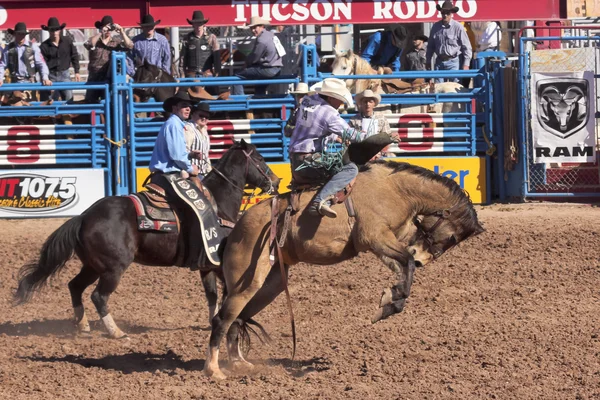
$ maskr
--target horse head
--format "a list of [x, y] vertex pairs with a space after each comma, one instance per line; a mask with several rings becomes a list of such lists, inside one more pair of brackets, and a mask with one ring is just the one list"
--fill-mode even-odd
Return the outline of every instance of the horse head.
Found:
[[413, 222], [417, 229], [409, 242], [407, 249], [410, 255], [413, 257], [416, 264], [422, 266], [436, 259], [462, 241], [472, 236], [477, 235], [483, 232], [484, 228], [479, 224], [476, 213], [469, 199], [465, 195], [464, 199], [449, 209], [445, 209], [422, 217], [415, 216]]
[[[242, 181], [242, 177], [233, 177], [233, 170], [243, 171], [245, 175], [243, 178], [243, 185], [247, 185], [253, 189], [258, 188], [263, 192], [269, 194], [273, 194], [277, 193], [280, 181], [280, 178], [275, 175], [267, 164], [265, 160], [256, 147], [243, 139], [239, 142], [235, 142], [230, 149], [219, 162], [218, 168], [223, 168], [224, 174], [226, 167], [233, 181]], [[245, 168], [238, 168], [243, 165]]]
[[[167, 72], [156, 66], [151, 64], [145, 59], [137, 69], [133, 77], [134, 83], [150, 83], [152, 84], [164, 82], [175, 82], [175, 79]], [[158, 101], [163, 101], [175, 94], [177, 88], [173, 87], [166, 87], [162, 88], [152, 87], [150, 88], [134, 88], [134, 95], [138, 97], [141, 102], [146, 102], [149, 98], [153, 97]]]
[[[383, 69], [374, 70], [369, 63], [351, 50], [345, 51], [340, 51], [335, 48], [335, 54], [336, 58], [332, 64], [332, 75], [379, 75], [383, 73]], [[380, 79], [346, 79], [346, 87], [353, 93], [359, 93], [366, 89], [370, 89], [377, 93], [382, 93]]]

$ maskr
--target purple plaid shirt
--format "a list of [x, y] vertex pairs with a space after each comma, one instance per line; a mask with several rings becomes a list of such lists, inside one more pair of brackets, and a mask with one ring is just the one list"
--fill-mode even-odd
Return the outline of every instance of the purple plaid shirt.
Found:
[[134, 60], [138, 60], [141, 62], [147, 60], [149, 64], [154, 65], [164, 70], [171, 75], [171, 50], [170, 45], [166, 37], [156, 32], [155, 31], [153, 38], [148, 39], [144, 33], [139, 34], [132, 39], [134, 46], [133, 51], [129, 52], [127, 62], [127, 71], [128, 75], [133, 76], [135, 73], [135, 64]]
[[336, 135], [342, 137], [345, 131], [347, 136], [352, 142], [358, 142], [364, 138], [365, 133], [351, 128], [346, 121], [342, 119], [338, 112], [322, 98], [317, 94], [304, 97], [297, 113], [296, 125], [291, 137], [289, 153], [312, 153], [322, 151], [322, 143], [325, 138], [331, 135]]

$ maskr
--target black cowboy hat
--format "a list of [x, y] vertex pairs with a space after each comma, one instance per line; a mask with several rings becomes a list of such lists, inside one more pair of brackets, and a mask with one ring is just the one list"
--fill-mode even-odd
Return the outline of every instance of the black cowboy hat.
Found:
[[396, 141], [390, 135], [383, 133], [372, 135], [359, 142], [350, 144], [347, 151], [343, 157], [345, 165], [350, 161], [358, 165], [364, 165], [387, 146]]
[[60, 24], [58, 19], [55, 17], [50, 17], [48, 21], [48, 25], [41, 25], [42, 30], [49, 31], [51, 32], [61, 30], [65, 28], [66, 24], [67, 23]]
[[424, 42], [428, 42], [428, 36], [427, 36], [423, 34], [418, 34], [412, 39], [415, 40], [420, 40]]
[[153, 27], [159, 24], [160, 24], [161, 20], [159, 20], [155, 21], [152, 15], [148, 14], [143, 17], [141, 22], [138, 23], [139, 26], [143, 28], [144, 27]]
[[95, 23], [95, 27], [100, 30], [103, 27], [109, 24], [114, 24], [114, 22], [112, 17], [113, 16], [107, 15], [103, 17], [101, 21], [96, 21]]
[[175, 106], [181, 102], [187, 102], [193, 106], [197, 103], [192, 99], [186, 91], [178, 91], [175, 95], [169, 98], [164, 101], [163, 106], [164, 111], [171, 113], [172, 111], [172, 107]]
[[386, 31], [391, 32], [392, 36], [394, 37], [396, 45], [396, 47], [402, 47], [402, 42], [406, 39], [407, 35], [407, 31], [405, 27], [403, 25], [399, 24], [393, 24], [386, 27]]
[[210, 114], [210, 106], [208, 103], [204, 102], [201, 102], [193, 106], [190, 114], [192, 114], [195, 112], [200, 111]]
[[187, 18], [188, 23], [192, 25], [195, 24], [199, 24], [203, 25], [207, 23], [210, 19], [205, 19], [202, 11], [197, 10], [193, 12], [192, 20], [188, 19]]
[[24, 34], [28, 34], [31, 32], [27, 31], [26, 24], [23, 22], [18, 22], [15, 26], [15, 30], [8, 28], [7, 31], [10, 35], [14, 35], [15, 33]]
[[446, 12], [457, 13], [459, 10], [459, 8], [454, 6], [452, 2], [452, 1], [447, 0], [441, 5], [443, 6], [436, 5], [436, 9], [441, 12]]

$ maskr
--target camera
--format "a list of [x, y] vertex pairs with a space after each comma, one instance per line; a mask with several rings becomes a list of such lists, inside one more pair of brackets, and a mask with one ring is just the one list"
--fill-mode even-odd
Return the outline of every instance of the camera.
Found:
[[115, 24], [113, 23], [112, 23], [108, 25], [108, 30], [111, 31], [115, 31], [117, 28]]

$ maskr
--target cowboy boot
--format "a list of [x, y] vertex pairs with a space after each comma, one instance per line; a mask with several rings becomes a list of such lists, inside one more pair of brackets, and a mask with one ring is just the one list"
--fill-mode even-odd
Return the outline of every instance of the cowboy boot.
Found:
[[316, 216], [325, 216], [331, 218], [336, 218], [337, 214], [331, 207], [331, 198], [329, 198], [319, 201], [313, 201], [308, 208], [309, 215]]

